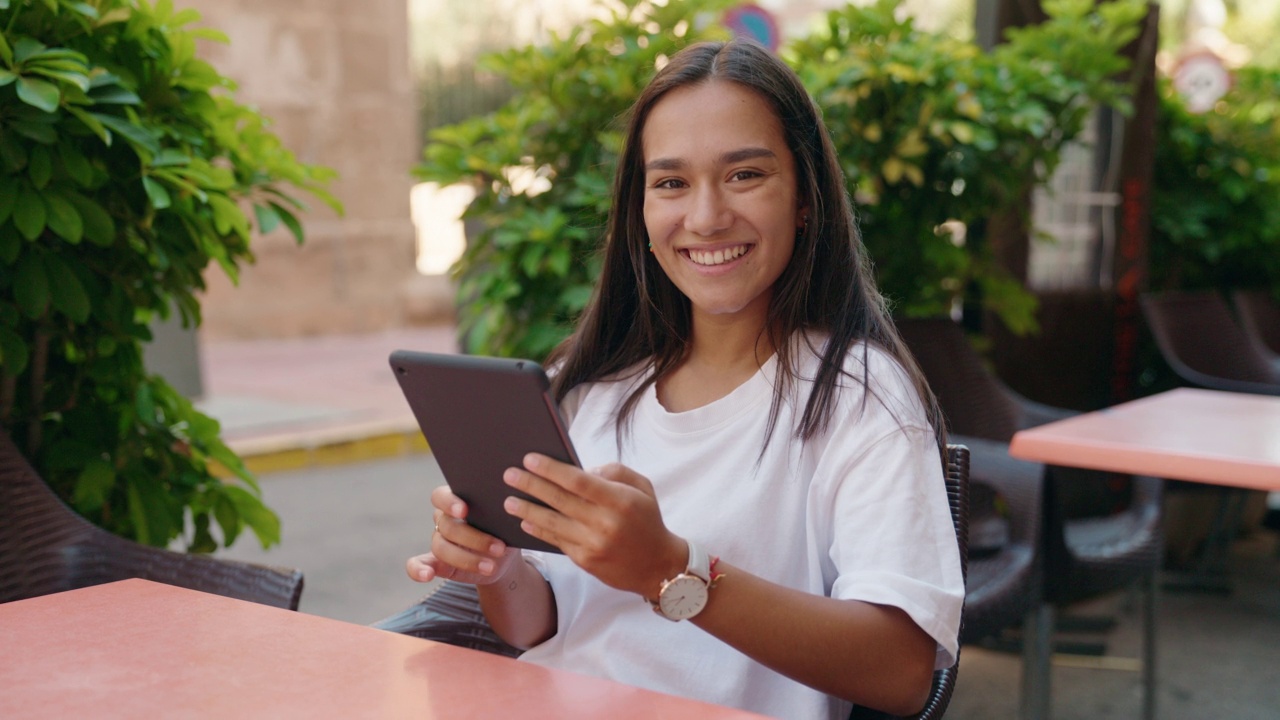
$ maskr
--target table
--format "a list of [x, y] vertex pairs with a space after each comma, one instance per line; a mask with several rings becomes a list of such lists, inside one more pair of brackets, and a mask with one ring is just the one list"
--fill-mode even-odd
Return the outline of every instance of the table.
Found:
[[[1010, 442], [1010, 456], [1049, 464], [1222, 485], [1233, 489], [1231, 494], [1241, 494], [1239, 489], [1280, 490], [1280, 397], [1181, 388], [1017, 432]], [[1145, 667], [1144, 717], [1154, 717], [1155, 659], [1153, 615], [1156, 602], [1154, 577], [1149, 579], [1143, 659]], [[1047, 718], [1047, 667], [1039, 667], [1031, 684], [1038, 704], [1031, 715]], [[1208, 560], [1188, 586], [1203, 589], [1226, 587], [1208, 580], [1213, 573]], [[1233, 504], [1228, 496], [1214, 523], [1229, 527], [1224, 510]], [[1211, 540], [1216, 532], [1225, 544], [1227, 533], [1216, 530], [1210, 532]]]
[[1280, 491], [1280, 397], [1180, 388], [1105, 409], [1069, 418], [1015, 433], [1008, 452], [1014, 457], [1051, 464], [1208, 483], [1246, 489]]
[[0, 718], [185, 718], [452, 718], [682, 718], [746, 720], [759, 715], [711, 705], [367, 627], [136, 579], [0, 604]]

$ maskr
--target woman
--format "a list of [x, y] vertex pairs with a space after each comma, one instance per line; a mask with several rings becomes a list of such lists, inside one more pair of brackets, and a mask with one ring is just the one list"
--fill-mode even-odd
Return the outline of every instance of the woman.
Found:
[[548, 503], [548, 509], [510, 497], [505, 506], [529, 533], [562, 549], [564, 556], [516, 551], [465, 523], [466, 505], [444, 487], [432, 494], [437, 527], [429, 554], [410, 559], [407, 572], [418, 581], [441, 577], [477, 584], [485, 616], [500, 637], [527, 651], [522, 659], [781, 717], [844, 717], [851, 702], [897, 714], [916, 713], [927, 699], [933, 670], [953, 663], [964, 589], [942, 474], [943, 435], [936, 403], [893, 328], [870, 274], [833, 148], [810, 99], [791, 70], [756, 44], [739, 40], [687, 47], [659, 72], [634, 105], [617, 174], [602, 278], [577, 330], [553, 355], [555, 390], [584, 470], [532, 454], [503, 481]]

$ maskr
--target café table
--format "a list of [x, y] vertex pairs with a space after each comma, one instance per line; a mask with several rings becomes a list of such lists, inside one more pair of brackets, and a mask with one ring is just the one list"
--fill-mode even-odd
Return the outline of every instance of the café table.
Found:
[[1280, 491], [1280, 397], [1187, 388], [1181, 388], [1017, 432], [1010, 443], [1009, 453], [1013, 457], [1050, 464], [1198, 482], [1253, 490]]
[[508, 717], [531, 718], [693, 718], [712, 720], [746, 720], [757, 715], [372, 628], [133, 578], [0, 605], [0, 718], [285, 718], [289, 717], [442, 719]]
[[[1010, 442], [1009, 454], [1016, 458], [1048, 464], [1227, 486], [1235, 495], [1244, 490], [1280, 491], [1280, 397], [1187, 388], [1179, 388], [1089, 413], [1082, 414], [1017, 432]], [[1211, 581], [1212, 570], [1206, 565], [1182, 587], [1201, 589], [1222, 589], [1224, 584]], [[1155, 665], [1146, 676], [1146, 697], [1154, 697]], [[1144, 649], [1144, 657], [1154, 664], [1154, 644]], [[1047, 716], [1047, 702], [1039, 699], [1041, 717]], [[1148, 643], [1154, 643], [1152, 625], [1144, 633]], [[1155, 712], [1154, 705], [1143, 707], [1148, 718]], [[1157, 592], [1153, 582], [1147, 591]]]

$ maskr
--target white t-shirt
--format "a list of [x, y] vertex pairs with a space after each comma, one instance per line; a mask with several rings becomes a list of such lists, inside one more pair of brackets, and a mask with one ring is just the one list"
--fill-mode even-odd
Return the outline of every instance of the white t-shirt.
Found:
[[[575, 387], [563, 406], [572, 441], [585, 468], [618, 461], [652, 480], [667, 528], [734, 566], [771, 582], [817, 594], [899, 607], [938, 642], [936, 667], [948, 667], [954, 662], [964, 587], [936, 441], [904, 370], [885, 353], [873, 347], [868, 354], [873, 395], [863, 400], [863, 345], [855, 345], [844, 366], [858, 382], [844, 377], [829, 430], [804, 443], [794, 438], [819, 360], [802, 342], [793, 396], [801, 400], [782, 403], [776, 429], [762, 456], [777, 366], [776, 355], [743, 385], [709, 405], [678, 414], [665, 411], [650, 385], [639, 402], [619, 453], [615, 431], [617, 412], [638, 378]], [[692, 624], [663, 619], [638, 595], [609, 588], [561, 555], [526, 552], [526, 557], [548, 578], [556, 598], [558, 633], [521, 656], [525, 661], [612, 679], [623, 683], [784, 718], [846, 718], [851, 706], [770, 670]]]

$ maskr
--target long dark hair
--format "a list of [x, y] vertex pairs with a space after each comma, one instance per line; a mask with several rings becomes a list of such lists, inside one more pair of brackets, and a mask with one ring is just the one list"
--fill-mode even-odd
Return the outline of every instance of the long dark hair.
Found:
[[[936, 432], [940, 453], [945, 446], [945, 429], [935, 398], [891, 322], [886, 305], [875, 284], [834, 147], [814, 105], [793, 70], [753, 41], [739, 39], [726, 42], [702, 43], [685, 48], [655, 75], [631, 109], [623, 150], [617, 167], [601, 277], [574, 333], [551, 354], [550, 361], [561, 366], [552, 383], [558, 401], [575, 386], [612, 377], [635, 367], [654, 370], [626, 400], [618, 416], [619, 437], [646, 387], [676, 369], [689, 352], [692, 328], [690, 302], [670, 281], [649, 251], [643, 211], [645, 189], [642, 132], [651, 109], [672, 89], [718, 80], [730, 81], [751, 90], [767, 101], [780, 121], [786, 144], [795, 158], [799, 206], [808, 209], [808, 222], [797, 235], [792, 257], [773, 287], [765, 330], [778, 354], [778, 373], [768, 432], [772, 434], [779, 408], [795, 375], [799, 349], [791, 340], [802, 330], [824, 330], [830, 337], [821, 352], [820, 367], [795, 435], [805, 441], [824, 431], [830, 422], [846, 355], [859, 339], [880, 347], [906, 368]], [[865, 363], [861, 382], [871, 394]]]

